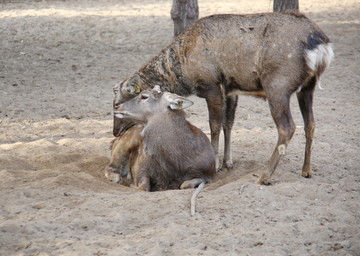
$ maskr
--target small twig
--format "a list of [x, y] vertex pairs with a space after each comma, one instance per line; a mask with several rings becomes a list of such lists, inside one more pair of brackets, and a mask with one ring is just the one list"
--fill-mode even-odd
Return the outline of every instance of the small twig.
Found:
[[242, 185], [239, 192], [239, 195], [243, 192], [244, 188], [248, 186], [249, 185]]
[[301, 192], [294, 186], [293, 187], [297, 192]]
[[203, 181], [197, 188], [194, 192], [191, 198], [191, 215], [192, 217], [195, 213], [196, 205], [196, 198], [198, 195], [202, 190], [205, 184]]

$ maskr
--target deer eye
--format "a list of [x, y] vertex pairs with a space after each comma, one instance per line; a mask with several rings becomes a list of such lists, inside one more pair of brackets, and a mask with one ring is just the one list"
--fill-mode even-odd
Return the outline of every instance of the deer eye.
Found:
[[140, 97], [141, 100], [145, 100], [149, 98], [149, 96], [145, 94], [142, 94]]

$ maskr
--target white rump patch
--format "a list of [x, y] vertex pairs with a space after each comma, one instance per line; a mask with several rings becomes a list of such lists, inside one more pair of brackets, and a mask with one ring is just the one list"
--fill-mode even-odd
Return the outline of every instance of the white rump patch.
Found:
[[320, 44], [315, 48], [310, 50], [306, 50], [306, 61], [309, 68], [313, 71], [317, 71], [318, 67], [322, 65], [328, 66], [330, 64], [332, 59], [333, 59], [334, 55], [331, 42], [328, 44]]

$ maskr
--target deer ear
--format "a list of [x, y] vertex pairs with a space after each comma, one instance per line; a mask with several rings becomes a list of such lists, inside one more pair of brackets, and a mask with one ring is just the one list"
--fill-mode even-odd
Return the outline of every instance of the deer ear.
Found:
[[166, 97], [167, 95], [166, 99], [168, 103], [168, 105], [172, 110], [179, 109], [184, 109], [189, 107], [193, 105], [193, 102], [187, 99], [174, 94], [167, 94]]
[[155, 85], [153, 89], [151, 91], [154, 97], [156, 98], [160, 98], [161, 94], [162, 96], [162, 91], [159, 85]]

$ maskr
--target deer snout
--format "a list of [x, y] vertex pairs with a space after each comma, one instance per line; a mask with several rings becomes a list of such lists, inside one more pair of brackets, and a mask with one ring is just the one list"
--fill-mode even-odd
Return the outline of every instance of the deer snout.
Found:
[[122, 119], [127, 117], [128, 115], [129, 117], [129, 113], [121, 107], [121, 104], [117, 104], [119, 105], [115, 106], [114, 112], [114, 116], [117, 118], [118, 118]]
[[125, 111], [124, 111], [121, 109], [120, 104], [117, 106], [115, 106], [114, 112], [114, 116], [117, 118], [124, 118], [126, 115]]

